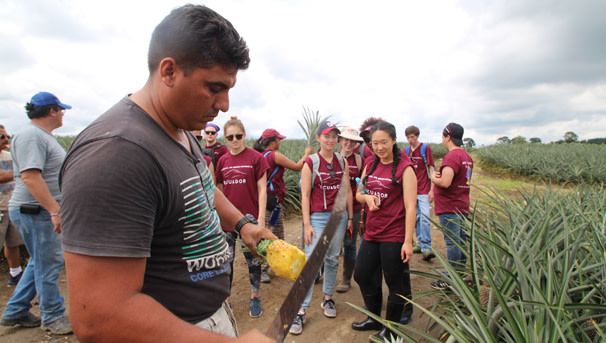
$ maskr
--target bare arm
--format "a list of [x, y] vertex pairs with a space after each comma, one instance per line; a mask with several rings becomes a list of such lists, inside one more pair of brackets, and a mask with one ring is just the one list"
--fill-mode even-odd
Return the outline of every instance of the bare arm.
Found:
[[310, 199], [312, 183], [312, 172], [309, 166], [305, 164], [302, 169], [301, 174], [301, 205], [303, 221], [304, 235], [304, 240], [306, 246], [311, 244], [312, 237], [315, 237], [315, 231], [311, 225], [310, 218]]
[[[379, 209], [379, 206], [377, 206], [377, 197], [373, 195], [368, 194], [364, 194], [357, 190], [356, 193], [356, 200], [362, 204], [362, 205], [366, 205], [369, 207], [369, 211], [375, 211]], [[366, 175], [366, 169], [365, 167], [360, 178], [362, 181]]]
[[[215, 197], [217, 213], [221, 219], [221, 224], [225, 227], [234, 228], [244, 215], [230, 202], [220, 190], [216, 189], [215, 192]], [[250, 250], [256, 256], [256, 247], [261, 239], [279, 239], [269, 230], [253, 224], [249, 223], [243, 226], [240, 232], [240, 236], [243, 242]]]
[[307, 157], [313, 153], [313, 147], [309, 147], [305, 149], [305, 153], [303, 157], [296, 163], [290, 160], [289, 158], [277, 151], [275, 151], [275, 160], [276, 164], [288, 169], [296, 171], [302, 170], [304, 162]]
[[[40, 204], [46, 210], [51, 213], [56, 213], [60, 211], [60, 206], [51, 194], [46, 183], [42, 177], [40, 169], [29, 169], [21, 172], [21, 178], [30, 193]], [[61, 216], [59, 212], [59, 215], [51, 216], [51, 220], [54, 226], [54, 232], [61, 233]]]
[[[348, 181], [347, 204], [348, 220], [347, 226], [350, 227], [353, 223], [353, 218], [354, 214], [353, 209], [353, 193], [350, 186]], [[349, 180], [349, 168], [348, 163], [345, 159], [344, 167], [345, 171], [344, 174], [344, 178], [345, 176], [347, 180]]]
[[403, 262], [408, 262], [412, 258], [413, 252], [412, 244], [416, 222], [417, 184], [416, 175], [412, 167], [407, 167], [404, 172], [403, 179], [403, 200], [406, 213], [405, 224], [405, 240], [401, 251], [401, 255]]
[[181, 342], [273, 342], [256, 329], [236, 339], [216, 334], [202, 329], [181, 320], [152, 298], [141, 292], [146, 262], [145, 258], [95, 257], [64, 252], [70, 301], [70, 318], [75, 334], [81, 342], [148, 342], [152, 341]]
[[8, 170], [4, 171], [0, 171], [0, 183], [7, 183], [14, 180], [14, 178], [13, 171], [9, 171]]
[[451, 167], [447, 166], [443, 167], [440, 174], [440, 172], [435, 172], [433, 177], [431, 181], [432, 181], [432, 183], [439, 187], [444, 188], [448, 188], [451, 184], [454, 177], [454, 171]]
[[267, 201], [267, 173], [264, 173], [262, 177], [257, 181], [258, 201], [258, 217], [257, 221], [258, 221], [260, 227], [265, 227], [265, 221]]

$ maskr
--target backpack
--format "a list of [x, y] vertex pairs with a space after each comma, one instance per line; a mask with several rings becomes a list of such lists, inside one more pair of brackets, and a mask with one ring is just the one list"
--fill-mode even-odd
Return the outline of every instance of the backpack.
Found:
[[[424, 162], [426, 166], [427, 176], [428, 174], [428, 179], [432, 179], [431, 178], [430, 166], [427, 163], [427, 158], [426, 151], [427, 145], [423, 143], [421, 143], [421, 155]], [[410, 158], [411, 156], [411, 147], [410, 145], [406, 147], [406, 153]], [[435, 165], [434, 168], [435, 170]]]
[[[272, 179], [278, 171], [279, 167], [276, 163], [276, 165], [277, 165], [275, 169], [268, 178], [267, 181], [266, 185], [270, 186], [270, 190], [273, 191], [274, 189], [273, 183], [271, 181]], [[266, 158], [268, 154], [272, 152], [273, 151], [268, 151], [262, 156], [265, 158]]]
[[[273, 211], [276, 206], [279, 202], [278, 196], [275, 195], [269, 192], [267, 192], [267, 196], [266, 209], [269, 211]], [[272, 182], [271, 181], [272, 179], [278, 171], [279, 167], [276, 163], [276, 167], [275, 169], [267, 179], [266, 185], [269, 186], [271, 191], [273, 192], [274, 190], [274, 186]], [[266, 152], [262, 157], [267, 158], [267, 155], [272, 152], [271, 150]]]
[[366, 149], [364, 149], [366, 145], [363, 143], [364, 144], [360, 144], [358, 154], [360, 157], [364, 158], [364, 150]]
[[[317, 153], [316, 153], [309, 156], [312, 161], [312, 177], [311, 181], [312, 187], [316, 176], [318, 175], [320, 161]], [[339, 153], [335, 153], [340, 165], [343, 172], [345, 172], [344, 166], [345, 166], [344, 160], [343, 156]], [[324, 204], [324, 209], [327, 209], [327, 205], [326, 200], [325, 191], [323, 188]], [[322, 185], [322, 178], [320, 176], [319, 180]]]
[[222, 145], [219, 141], [218, 143], [210, 147], [203, 146], [203, 154], [210, 157], [212, 161], [214, 167], [216, 167], [216, 163], [214, 151], [219, 148], [223, 147], [223, 143]]

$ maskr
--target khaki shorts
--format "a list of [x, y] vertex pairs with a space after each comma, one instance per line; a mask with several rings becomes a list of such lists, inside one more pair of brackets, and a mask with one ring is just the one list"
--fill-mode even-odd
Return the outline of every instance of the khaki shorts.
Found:
[[8, 211], [2, 210], [1, 213], [2, 217], [0, 219], [0, 248], [3, 246], [10, 247], [14, 247], [19, 246], [24, 244], [23, 238], [19, 232], [9, 219], [9, 215]]
[[212, 315], [208, 318], [201, 321], [195, 324], [197, 327], [216, 333], [231, 337], [238, 337], [238, 332], [235, 317], [232, 310], [226, 302], [224, 302], [221, 308], [220, 308]]

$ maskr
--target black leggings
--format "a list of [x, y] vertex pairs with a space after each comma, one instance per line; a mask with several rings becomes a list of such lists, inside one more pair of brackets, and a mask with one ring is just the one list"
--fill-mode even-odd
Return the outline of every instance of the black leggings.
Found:
[[388, 302], [399, 304], [405, 304], [407, 303], [400, 295], [410, 298], [412, 294], [411, 287], [411, 283], [408, 263], [402, 263], [401, 254], [402, 243], [368, 241], [364, 240], [361, 244], [355, 266], [354, 275], [354, 279], [360, 288], [362, 295], [367, 296], [371, 296], [381, 294], [382, 284], [381, 275], [380, 271], [382, 271], [389, 290]]

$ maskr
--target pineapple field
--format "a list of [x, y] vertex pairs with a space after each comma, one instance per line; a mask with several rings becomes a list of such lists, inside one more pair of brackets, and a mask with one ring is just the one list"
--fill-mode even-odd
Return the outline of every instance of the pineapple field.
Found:
[[[463, 248], [471, 259], [463, 273], [456, 274], [445, 261], [446, 251], [443, 234], [436, 217], [432, 217], [432, 244], [438, 257], [429, 263], [416, 253], [410, 263], [413, 292], [414, 315], [409, 325], [391, 324], [406, 342], [606, 342], [606, 193], [605, 184], [606, 148], [598, 145], [566, 144], [551, 145], [523, 144], [489, 146], [471, 151], [475, 164], [473, 173], [471, 198], [474, 212], [466, 226], [469, 239]], [[288, 335], [284, 342], [367, 342], [372, 332], [359, 332], [351, 329], [351, 322], [365, 318], [361, 294], [355, 282], [347, 293], [334, 293], [338, 314], [336, 318], [325, 318], [320, 307], [321, 282], [316, 285], [303, 333], [298, 336]], [[250, 292], [246, 263], [241, 253], [237, 253], [234, 268], [234, 279], [231, 300], [241, 333], [255, 328], [265, 332], [293, 283], [290, 279], [273, 276], [270, 284], [262, 284], [260, 292], [264, 314], [258, 318], [250, 318], [248, 300]], [[299, 174], [288, 170], [285, 174], [287, 189], [285, 216], [285, 241], [296, 246], [301, 246], [301, 228], [299, 186]], [[36, 341], [47, 342], [54, 340], [38, 329], [0, 328], [0, 340], [8, 342]], [[279, 150], [293, 161], [300, 159], [309, 140], [285, 139]], [[429, 288], [430, 281], [444, 278], [443, 271], [449, 271], [451, 288], [440, 291]], [[439, 144], [431, 144], [437, 165], [446, 152]], [[4, 305], [10, 296], [11, 288], [1, 287], [0, 304]], [[64, 273], [60, 279], [61, 291], [69, 304]], [[79, 342], [74, 336], [68, 336], [63, 342]], [[0, 284], [7, 281], [6, 273], [1, 273]], [[66, 146], [72, 143], [66, 138]], [[246, 145], [252, 146], [252, 138]]]

